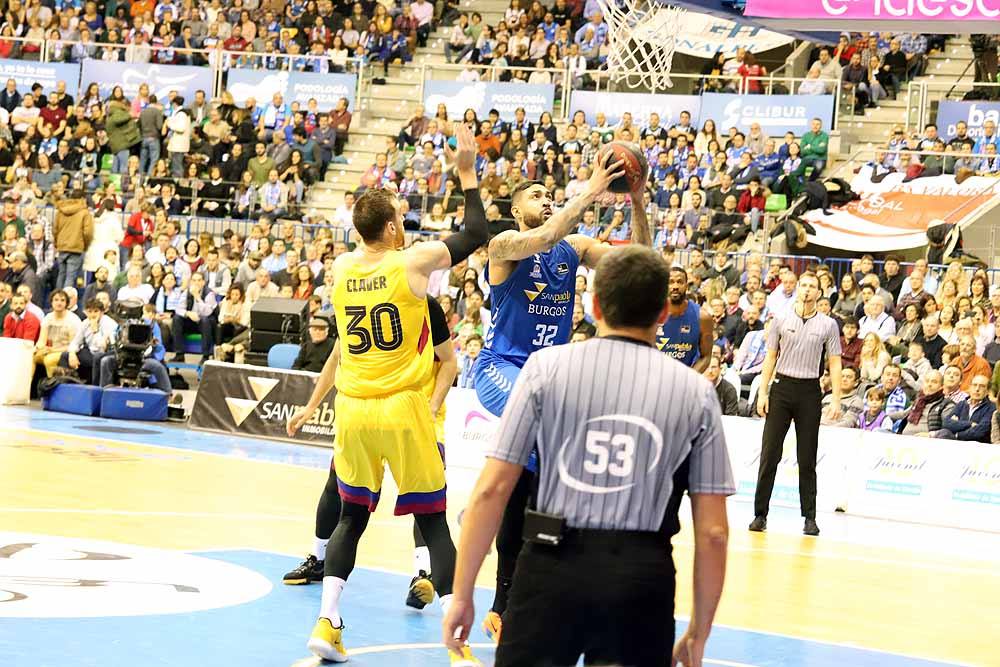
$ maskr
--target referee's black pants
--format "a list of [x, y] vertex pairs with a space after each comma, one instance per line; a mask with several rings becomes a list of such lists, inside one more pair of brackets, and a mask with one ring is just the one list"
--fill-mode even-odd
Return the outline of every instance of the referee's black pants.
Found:
[[783, 454], [784, 441], [790, 425], [794, 420], [799, 472], [799, 496], [802, 516], [808, 519], [816, 519], [816, 465], [822, 394], [818, 379], [800, 379], [778, 375], [772, 385], [769, 394], [769, 405], [763, 431], [759, 470], [754, 505], [755, 516], [767, 516], [777, 469]]
[[494, 667], [574, 667], [582, 654], [586, 665], [613, 665], [625, 667], [666, 667], [670, 664], [674, 638], [674, 600], [675, 572], [669, 540], [663, 533], [643, 533], [616, 531], [571, 531], [557, 547], [526, 543], [518, 560], [508, 607], [503, 618], [503, 627]]

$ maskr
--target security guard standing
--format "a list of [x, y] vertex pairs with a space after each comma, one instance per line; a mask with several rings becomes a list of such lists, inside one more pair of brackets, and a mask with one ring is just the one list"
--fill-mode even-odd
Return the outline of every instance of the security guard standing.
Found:
[[[817, 311], [817, 302], [820, 292], [816, 274], [806, 272], [798, 278], [797, 299], [793, 309], [773, 322], [767, 336], [767, 346], [757, 403], [758, 413], [765, 418], [754, 507], [755, 517], [748, 529], [757, 533], [766, 530], [766, 519], [778, 465], [782, 457], [785, 437], [791, 424], [795, 422], [801, 512], [804, 519], [804, 534], [814, 536], [820, 534], [816, 519], [816, 466], [822, 395], [819, 379], [823, 373], [824, 356], [829, 360], [830, 378], [839, 378], [841, 373], [841, 345], [838, 327], [833, 319]], [[841, 384], [833, 381], [832, 395], [828, 410], [829, 419], [836, 420], [840, 417]]]
[[[600, 337], [581, 343], [544, 349], [529, 358], [520, 375], [464, 517], [454, 585], [454, 598], [443, 624], [444, 640], [454, 652], [467, 637], [474, 619], [472, 596], [475, 578], [495, 536], [508, 499], [533, 448], [538, 449], [539, 473], [536, 509], [525, 514], [525, 538], [496, 655], [496, 667], [575, 665], [583, 654], [585, 663], [659, 667], [671, 663], [675, 578], [670, 540], [679, 530], [678, 508], [685, 490], [691, 495], [695, 538], [695, 597], [691, 623], [673, 653], [683, 665], [699, 665], [723, 586], [728, 534], [725, 499], [735, 491], [715, 389], [701, 375], [659, 352], [655, 346], [657, 328], [665, 316], [669, 267], [652, 249], [632, 245], [608, 254], [596, 268], [594, 309]], [[592, 582], [596, 572], [602, 577], [602, 596], [595, 600]]]

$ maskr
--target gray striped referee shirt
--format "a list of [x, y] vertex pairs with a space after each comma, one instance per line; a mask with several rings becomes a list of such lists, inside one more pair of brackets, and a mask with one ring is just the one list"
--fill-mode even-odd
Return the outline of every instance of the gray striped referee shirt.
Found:
[[840, 356], [842, 351], [838, 326], [832, 318], [819, 312], [805, 320], [796, 313], [793, 306], [787, 314], [776, 319], [772, 324], [767, 337], [767, 349], [779, 352], [775, 370], [776, 374], [799, 379], [817, 379], [823, 374], [824, 356]]
[[[531, 355], [519, 376], [505, 410], [497, 437], [486, 456], [524, 466], [536, 444], [539, 451], [538, 511], [564, 517], [570, 528], [642, 531], [660, 531], [676, 481], [692, 493], [730, 495], [736, 492], [714, 387], [698, 373], [644, 343], [620, 338], [597, 338], [586, 342], [546, 348]], [[687, 462], [688, 468], [686, 479], [674, 475]]]

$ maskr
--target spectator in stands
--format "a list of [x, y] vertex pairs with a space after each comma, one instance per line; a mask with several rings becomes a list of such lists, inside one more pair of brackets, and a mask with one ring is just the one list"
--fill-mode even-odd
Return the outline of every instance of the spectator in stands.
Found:
[[879, 80], [884, 88], [890, 92], [890, 98], [895, 99], [900, 89], [901, 82], [906, 81], [910, 63], [906, 55], [901, 50], [901, 41], [894, 38], [890, 43], [890, 49], [882, 57]]
[[164, 124], [165, 131], [168, 137], [167, 148], [170, 158], [171, 175], [175, 178], [181, 178], [184, 174], [184, 158], [191, 148], [192, 125], [188, 113], [184, 108], [184, 100], [183, 96], [176, 96], [171, 103], [171, 111]]
[[857, 368], [859, 364], [862, 345], [862, 341], [859, 337], [859, 328], [858, 321], [851, 315], [844, 318], [842, 325], [841, 347], [842, 351], [842, 364], [845, 366], [851, 366]]
[[828, 154], [829, 135], [823, 130], [821, 118], [814, 118], [811, 122], [810, 132], [803, 135], [800, 144], [803, 165], [814, 168], [809, 180], [816, 180], [822, 172], [827, 162]]
[[323, 317], [314, 317], [309, 321], [308, 336], [304, 341], [297, 356], [292, 365], [294, 370], [303, 370], [316, 373], [320, 372], [331, 353], [336, 342], [336, 338], [330, 336], [330, 330], [329, 321]]
[[948, 413], [944, 415], [943, 428], [931, 433], [931, 437], [947, 439], [953, 439], [986, 443], [990, 441], [991, 426], [996, 406], [988, 397], [989, 376], [977, 374], [970, 380], [968, 397], [959, 403]]
[[832, 56], [829, 49], [824, 48], [819, 51], [819, 55], [817, 63], [820, 69], [820, 78], [824, 80], [824, 92], [828, 94], [834, 93], [839, 85], [835, 82], [841, 81], [841, 65]]
[[174, 311], [171, 329], [173, 350], [175, 354], [173, 361], [183, 363], [185, 358], [185, 334], [197, 329], [201, 336], [202, 364], [210, 358], [214, 337], [214, 322], [212, 318], [218, 304], [215, 294], [207, 292], [203, 275], [196, 273], [191, 275], [186, 293], [186, 297]]
[[901, 434], [924, 436], [942, 429], [943, 415], [953, 408], [954, 404], [946, 398], [943, 389], [943, 376], [939, 371], [931, 369], [922, 376], [923, 386], [911, 407], [898, 413], [890, 413], [890, 417], [896, 420], [906, 420]]
[[884, 343], [896, 334], [896, 323], [892, 316], [886, 312], [885, 302], [882, 298], [872, 297], [864, 305], [864, 316], [860, 319], [858, 336], [863, 339], [870, 333], [876, 333]]
[[68, 309], [69, 305], [69, 298], [64, 291], [58, 289], [50, 295], [51, 311], [42, 318], [38, 340], [35, 346], [34, 363], [43, 365], [47, 376], [51, 377], [54, 370], [58, 365], [62, 353], [66, 351], [76, 335], [81, 324], [79, 317]]
[[[889, 362], [882, 371], [879, 387], [885, 392], [885, 406], [886, 412], [894, 414], [902, 412], [910, 401], [902, 384], [901, 370], [898, 365]], [[893, 431], [898, 432], [903, 426], [903, 421], [893, 421]]]
[[703, 374], [715, 388], [716, 393], [723, 415], [732, 416], [737, 416], [739, 413], [739, 397], [735, 388], [726, 380], [722, 376], [722, 372], [721, 361], [716, 355], [712, 355], [706, 368], [703, 372]]
[[847, 428], [852, 428], [856, 426], [865, 406], [865, 399], [858, 394], [859, 384], [858, 370], [854, 367], [844, 365], [841, 370], [841, 415], [837, 420], [830, 419], [828, 408], [829, 404], [832, 399], [832, 393], [825, 394], [822, 400], [821, 425], [836, 426]]
[[131, 265], [126, 271], [127, 283], [118, 290], [116, 297], [116, 302], [135, 301], [142, 303], [147, 303], [153, 298], [154, 288], [151, 284], [142, 282], [142, 269]]
[[922, 74], [926, 65], [928, 44], [927, 39], [924, 35], [917, 33], [910, 33], [902, 37], [900, 45], [907, 61], [906, 78], [911, 79]]
[[84, 251], [92, 241], [94, 232], [93, 218], [88, 210], [83, 192], [75, 188], [67, 198], [58, 200], [55, 205], [56, 211], [54, 230], [54, 241], [59, 263], [56, 290], [66, 287], [75, 288], [82, 269]]
[[84, 312], [86, 316], [66, 352], [63, 353], [59, 361], [59, 365], [77, 371], [81, 379], [95, 385], [99, 383], [100, 361], [101, 357], [113, 348], [118, 329], [117, 322], [105, 314], [104, 306], [99, 300], [95, 299], [84, 304]]
[[891, 357], [885, 349], [883, 342], [876, 333], [872, 332], [864, 337], [859, 357], [859, 363], [860, 381], [865, 382], [876, 382], [881, 379], [885, 368], [891, 363]]
[[865, 108], [874, 107], [868, 82], [869, 70], [862, 62], [860, 53], [854, 53], [846, 67], [842, 68], [842, 81], [846, 88], [852, 89], [853, 93], [855, 114], [861, 114]]
[[[335, 108], [330, 114], [330, 122], [336, 134], [334, 146], [334, 156], [340, 156], [343, 152], [343, 148], [349, 138], [349, 134], [352, 117], [351, 113], [348, 109], [348, 99], [342, 97], [337, 102]], [[414, 5], [414, 12], [416, 16], [416, 5]]]
[[960, 368], [962, 373], [961, 389], [968, 392], [975, 376], [984, 375], [989, 378], [991, 371], [988, 362], [976, 353], [976, 340], [970, 335], [963, 335], [959, 341], [959, 357], [951, 361]]
[[17, 288], [23, 284], [28, 286], [33, 294], [40, 296], [42, 293], [40, 282], [29, 263], [28, 256], [23, 252], [16, 250], [8, 255], [10, 270], [6, 278], [12, 290], [16, 292]]
[[870, 387], [865, 394], [866, 407], [858, 416], [858, 420], [855, 427], [865, 431], [874, 432], [892, 432], [893, 424], [892, 419], [886, 415], [886, 391], [879, 387]]
[[279, 288], [270, 280], [270, 272], [262, 266], [256, 270], [255, 276], [255, 280], [248, 285], [246, 292], [246, 301], [252, 306], [260, 297], [276, 297], [279, 293]]
[[24, 296], [15, 294], [10, 299], [9, 310], [3, 321], [3, 336], [9, 338], [16, 338], [29, 341], [34, 345], [37, 341], [40, 333], [41, 323], [35, 315], [27, 310], [27, 300]]

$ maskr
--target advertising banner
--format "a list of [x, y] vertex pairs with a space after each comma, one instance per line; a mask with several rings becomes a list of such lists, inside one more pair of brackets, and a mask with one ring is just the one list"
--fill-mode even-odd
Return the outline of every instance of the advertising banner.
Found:
[[553, 111], [555, 88], [553, 84], [535, 84], [496, 82], [471, 82], [432, 80], [425, 80], [424, 85], [424, 106], [432, 115], [438, 104], [445, 104], [450, 117], [461, 118], [467, 108], [471, 108], [475, 110], [479, 118], [486, 118], [490, 109], [496, 109], [503, 120], [509, 121], [514, 119], [515, 110], [520, 107], [524, 108], [528, 120], [537, 121], [543, 111]]
[[[284, 370], [209, 361], [204, 366], [189, 424], [194, 429], [216, 431], [246, 436], [289, 440], [286, 434], [286, 424], [297, 409], [307, 404], [315, 385], [317, 374], [300, 371]], [[331, 391], [311, 418], [298, 432], [293, 441], [332, 446], [334, 431], [334, 400], [335, 391]]]
[[1000, 102], [991, 102], [975, 101], [971, 102], [957, 101], [940, 101], [936, 121], [941, 137], [953, 137], [956, 132], [955, 127], [960, 120], [966, 122], [968, 129], [968, 136], [974, 139], [978, 139], [983, 136], [983, 126], [985, 122], [990, 120], [1000, 127]]
[[[821, 426], [817, 459], [817, 508], [821, 513], [842, 509], [857, 515], [1000, 532], [1000, 449], [994, 445], [938, 440]], [[472, 389], [452, 389], [447, 397], [446, 436], [448, 487], [471, 489], [483, 465], [485, 448], [491, 443], [500, 421], [481, 406]], [[764, 420], [739, 417], [722, 417], [738, 499], [751, 504], [756, 488]], [[799, 509], [798, 470], [795, 433], [792, 428], [786, 437], [783, 456], [778, 467], [770, 504]]]
[[661, 126], [668, 128], [677, 123], [681, 112], [688, 111], [691, 115], [691, 123], [697, 126], [701, 107], [701, 98], [696, 95], [682, 95], [627, 93], [612, 93], [588, 91], [573, 91], [570, 105], [573, 113], [581, 109], [586, 115], [588, 124], [594, 125], [597, 111], [603, 112], [609, 124], [614, 125], [620, 121], [623, 112], [631, 112], [634, 124], [644, 128], [651, 113], [659, 114]]
[[905, 173], [891, 173], [877, 183], [871, 182], [871, 167], [863, 167], [851, 182], [851, 188], [862, 197], [841, 208], [834, 208], [830, 216], [817, 209], [802, 216], [814, 226], [816, 234], [808, 239], [818, 245], [854, 251], [880, 252], [926, 246], [926, 229], [932, 221], [941, 220], [960, 225], [980, 206], [1000, 193], [1000, 180], [984, 177], [971, 177], [958, 184], [954, 176], [948, 175], [920, 178], [904, 183]]
[[736, 127], [745, 134], [753, 122], [759, 123], [764, 132], [773, 137], [777, 137], [789, 131], [799, 136], [809, 131], [811, 120], [816, 117], [822, 121], [823, 129], [828, 132], [832, 126], [834, 111], [834, 95], [742, 95], [718, 93], [710, 93], [702, 96], [699, 125], [706, 119], [713, 119], [721, 135], [726, 133], [730, 127]]
[[42, 84], [44, 94], [54, 91], [58, 81], [65, 81], [67, 93], [75, 97], [78, 89], [80, 76], [80, 64], [52, 63], [42, 63], [8, 59], [0, 59], [0, 77], [5, 83], [7, 79], [14, 79], [20, 92], [28, 92], [34, 83]]
[[715, 54], [722, 53], [728, 58], [735, 56], [738, 48], [743, 48], [752, 53], [760, 53], [790, 44], [794, 41], [794, 37], [771, 31], [758, 26], [742, 24], [708, 13], [691, 11], [681, 14], [675, 45], [675, 52], [710, 60]]
[[287, 105], [297, 100], [304, 109], [309, 99], [315, 98], [320, 110], [332, 110], [340, 98], [348, 98], [348, 109], [355, 110], [356, 74], [275, 71], [242, 69], [232, 69], [228, 71], [227, 88], [237, 104], [243, 104], [249, 96], [255, 98], [261, 106], [267, 104], [275, 93], [281, 93]]
[[805, 19], [876, 20], [885, 21], [888, 27], [895, 21], [997, 21], [1000, 12], [995, 3], [988, 0], [941, 0], [925, 2], [903, 2], [896, 0], [801, 0], [790, 3], [785, 0], [747, 0], [745, 12], [746, 16], [786, 19]]
[[81, 84], [84, 88], [92, 82], [98, 83], [101, 97], [106, 99], [116, 85], [121, 85], [126, 98], [132, 99], [138, 94], [139, 86], [143, 83], [149, 84], [150, 92], [165, 102], [170, 91], [175, 91], [185, 99], [185, 105], [194, 99], [195, 90], [205, 91], [207, 99], [213, 95], [214, 74], [211, 68], [205, 67], [140, 63], [111, 62], [86, 58], [82, 63]]
[[933, 523], [1000, 532], [1000, 454], [993, 445], [952, 441], [940, 441], [878, 433], [864, 433], [859, 437], [862, 441], [850, 463], [848, 477], [850, 481], [848, 511], [855, 514], [906, 521]]
[[[739, 417], [723, 417], [723, 424], [737, 491], [736, 497], [752, 503], [757, 485], [764, 420]], [[817, 507], [819, 511], [831, 512], [846, 505], [846, 475], [847, 465], [852, 449], [843, 442], [844, 429], [821, 427], [817, 460]], [[772, 505], [799, 509], [798, 470], [795, 431], [790, 429], [785, 439], [783, 455], [778, 467], [771, 498]]]

